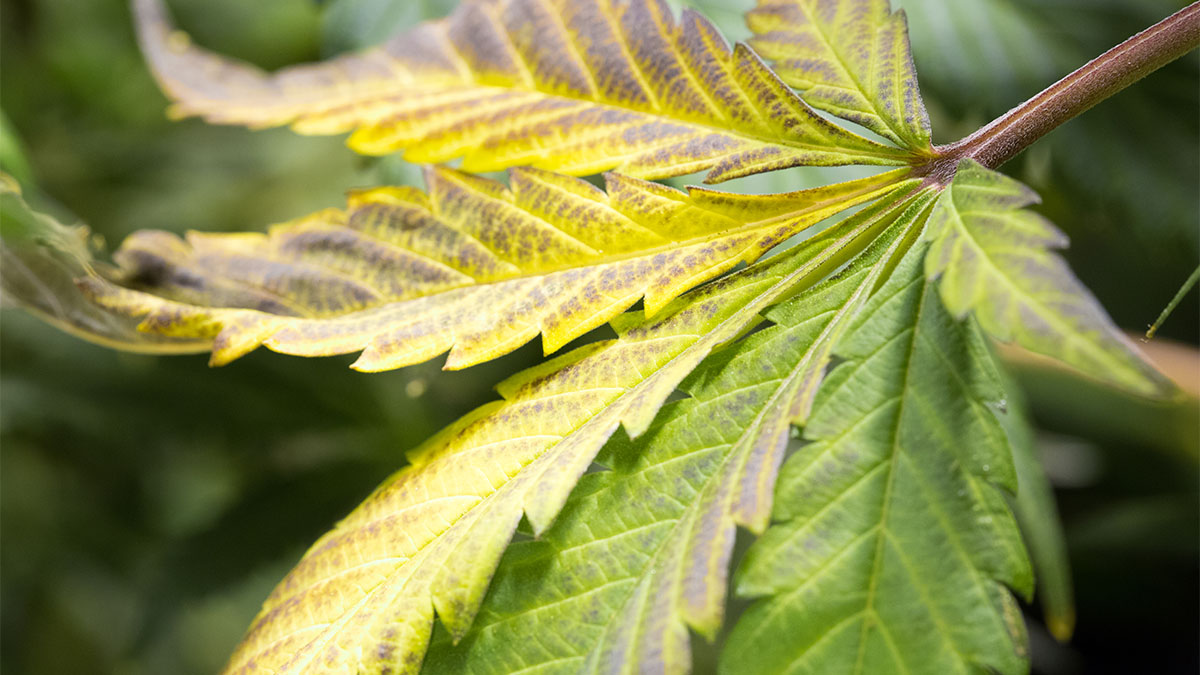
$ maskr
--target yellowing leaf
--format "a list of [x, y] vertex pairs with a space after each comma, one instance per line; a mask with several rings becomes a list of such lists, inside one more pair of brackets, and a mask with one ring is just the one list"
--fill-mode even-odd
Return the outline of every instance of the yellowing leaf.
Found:
[[747, 15], [747, 22], [756, 36], [750, 43], [766, 57], [774, 61], [776, 70], [784, 81], [802, 90], [805, 101], [811, 105], [857, 123], [925, 156], [931, 155], [930, 124], [920, 94], [910, 49], [906, 21], [902, 11], [890, 12], [889, 0], [758, 0], [758, 6]]
[[268, 234], [190, 234], [185, 241], [156, 230], [136, 233], [114, 255], [123, 268], [119, 285], [91, 278], [83, 283], [96, 302], [121, 315], [144, 317], [142, 328], [166, 335], [214, 338], [212, 362], [223, 364], [263, 344], [281, 353], [318, 356], [364, 351], [353, 367], [376, 372], [421, 362], [450, 350], [446, 368], [462, 368], [508, 353], [542, 333], [546, 353], [608, 321], [644, 297], [647, 313], [653, 314], [682, 292], [757, 257], [799, 231], [850, 206], [911, 185], [899, 170], [861, 180], [784, 195], [757, 197], [693, 189], [689, 195], [654, 183], [609, 174], [607, 194], [583, 181], [536, 170], [512, 170], [510, 187], [448, 169], [432, 168], [427, 173], [428, 193], [412, 188], [380, 188], [352, 194], [347, 210], [327, 210], [271, 229]]
[[0, 299], [4, 306], [21, 307], [62, 330], [100, 345], [136, 352], [171, 354], [204, 352], [208, 349], [209, 340], [193, 338], [178, 338], [138, 331], [136, 320], [108, 312], [92, 303], [76, 286], [75, 279], [96, 275], [95, 265], [89, 246], [90, 233], [85, 226], [67, 226], [46, 215], [34, 212], [22, 198], [19, 186], [8, 174], [0, 173]]
[[447, 19], [424, 23], [377, 48], [322, 63], [292, 67], [270, 74], [200, 49], [168, 24], [160, 0], [137, 0], [135, 4], [142, 46], [177, 115], [199, 115], [212, 122], [262, 127], [290, 124], [300, 133], [327, 134], [356, 130], [348, 143], [359, 152], [385, 155], [405, 148], [409, 161], [438, 162], [464, 156], [463, 169], [480, 172], [525, 164], [579, 176], [616, 168], [631, 175], [653, 178], [710, 170], [709, 182], [797, 165], [906, 164], [910, 152], [864, 139], [819, 117], [742, 44], [731, 50], [709, 22], [689, 9], [677, 23], [663, 0], [467, 0]]
[[1032, 591], [1032, 573], [1016, 524], [998, 486], [1017, 487], [1012, 456], [993, 405], [1002, 395], [986, 341], [974, 326], [955, 321], [940, 305], [921, 268], [923, 250], [915, 247], [865, 309], [836, 351], [847, 359], [831, 373], [803, 434], [810, 440], [788, 459], [780, 472], [774, 523], [752, 546], [736, 576], [740, 595], [761, 598], [740, 618], [721, 655], [723, 670], [749, 672], [964, 674], [988, 671], [1013, 674], [1028, 672], [1025, 635], [1019, 609], [1003, 583], [1028, 596]]
[[[777, 358], [773, 364], [758, 363], [756, 376], [765, 380], [754, 394], [725, 382], [722, 397], [734, 399], [730, 405], [746, 404], [743, 394], [759, 406], [740, 428], [723, 420], [729, 444], [722, 462], [688, 502], [659, 548], [643, 551], [652, 555], [633, 586], [603, 626], [603, 632], [588, 653], [584, 673], [632, 672], [647, 667], [656, 672], [686, 673], [691, 659], [688, 628], [713, 641], [724, 620], [728, 571], [738, 525], [760, 534], [768, 525], [777, 472], [788, 445], [793, 422], [803, 413], [801, 392], [824, 378], [830, 348], [868, 300], [889, 261], [898, 259], [912, 240], [906, 236], [928, 204], [928, 196], [900, 206], [889, 214], [890, 232], [839, 275], [785, 306], [772, 311], [768, 316], [784, 329], [767, 334]], [[681, 437], [691, 440], [683, 429], [704, 426], [693, 419], [690, 424], [675, 426], [661, 442], [672, 443]], [[708, 448], [707, 444], [682, 450], [678, 456]], [[728, 417], [741, 418], [741, 412], [729, 411]]]
[[971, 310], [987, 332], [1000, 341], [1015, 342], [1032, 351], [1054, 357], [1101, 381], [1144, 395], [1163, 395], [1174, 387], [1148, 363], [1110, 319], [1100, 304], [1073, 274], [1055, 250], [1066, 246], [1067, 238], [1044, 217], [1023, 208], [1038, 201], [1037, 195], [1021, 183], [985, 168], [972, 160], [963, 160], [951, 184], [946, 187], [929, 221], [927, 236], [932, 242], [926, 261], [926, 272], [931, 279], [940, 277], [939, 292], [948, 309], [958, 317]]
[[[797, 376], [811, 367], [813, 348], [827, 335], [829, 326], [852, 314], [858, 297], [873, 286], [881, 258], [896, 256], [903, 247], [899, 235], [914, 222], [902, 217], [839, 274], [770, 310], [772, 325], [710, 358], [681, 386], [691, 397], [665, 407], [649, 431], [632, 442], [614, 438], [599, 460], [612, 470], [585, 476], [553, 526], [534, 541], [515, 544], [505, 556], [475, 624], [457, 647], [435, 639], [425, 664], [424, 673], [544, 672], [597, 673], [683, 673], [691, 669], [690, 627], [710, 639], [722, 622], [728, 565], [737, 525], [765, 528], [775, 474], [789, 439], [788, 411]], [[518, 639], [522, 635], [553, 636], [542, 640]]]
[[615, 323], [620, 339], [588, 345], [509, 379], [498, 388], [504, 400], [482, 407], [438, 435], [412, 456], [412, 463], [378, 489], [364, 504], [315, 544], [269, 598], [228, 667], [226, 672], [331, 673], [370, 671], [416, 672], [428, 643], [435, 611], [454, 636], [463, 636], [471, 624], [496, 565], [523, 514], [539, 534], [552, 523], [575, 484], [605, 442], [622, 424], [633, 437], [645, 430], [670, 392], [715, 348], [734, 339], [756, 323], [759, 312], [839, 267], [890, 223], [892, 200], [873, 205], [808, 243], [680, 298], [653, 320], [630, 315]]

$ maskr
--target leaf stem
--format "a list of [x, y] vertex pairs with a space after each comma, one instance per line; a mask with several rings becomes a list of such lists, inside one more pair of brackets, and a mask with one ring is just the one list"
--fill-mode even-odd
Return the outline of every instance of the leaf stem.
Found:
[[961, 141], [935, 148], [935, 157], [926, 167], [927, 181], [944, 184], [953, 177], [960, 160], [970, 158], [991, 169], [999, 167], [1055, 128], [1200, 45], [1200, 0], [1124, 41]]
[[1180, 303], [1187, 294], [1200, 280], [1200, 265], [1183, 284], [1172, 299], [1160, 314], [1156, 321], [1150, 327], [1147, 331], [1143, 341], [1148, 341], [1153, 338], [1160, 327]]

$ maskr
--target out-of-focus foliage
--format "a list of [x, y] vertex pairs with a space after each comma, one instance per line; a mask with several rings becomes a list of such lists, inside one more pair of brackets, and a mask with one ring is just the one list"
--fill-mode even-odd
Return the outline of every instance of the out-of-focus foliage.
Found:
[[[368, 378], [346, 371], [346, 359], [306, 363], [257, 354], [215, 374], [198, 359], [120, 355], [78, 343], [18, 314], [6, 313], [0, 335], [0, 504], [2, 524], [3, 668], [17, 673], [212, 672], [220, 666], [269, 589], [311, 542], [402, 461], [400, 456], [449, 420], [490, 398], [487, 387], [536, 355], [528, 348], [494, 365], [430, 379], [427, 366]], [[396, 162], [355, 159], [338, 141], [163, 122], [162, 100], [140, 64], [123, 1], [1, 0], [3, 104], [29, 155], [37, 187], [68, 202], [51, 204], [27, 190], [29, 201], [69, 222], [81, 218], [113, 242], [142, 227], [218, 231], [287, 219], [341, 202], [344, 186], [414, 181]], [[1034, 663], [1038, 672], [1193, 671], [1196, 614], [1177, 599], [1195, 596], [1195, 464], [1149, 450], [1135, 430], [1161, 412], [1117, 404], [1109, 417], [1132, 417], [1120, 438], [1090, 431], [1086, 404], [1070, 401], [1082, 422], [1059, 414], [1064, 396], [1032, 394], [1035, 416], [1062, 435], [1043, 438], [1044, 457], [1061, 487], [1081, 588], [1081, 632], [1074, 648], [1052, 647], [1034, 632]], [[1124, 327], [1137, 329], [1154, 316], [1195, 262], [1195, 205], [1170, 196], [1173, 186], [1195, 187], [1194, 144], [1172, 139], [1195, 137], [1193, 57], [1067, 126], [1023, 160], [1023, 171], [1047, 199], [1053, 218], [1074, 236], [1074, 260]], [[1096, 53], [1175, 8], [1180, 3], [994, 2], [1010, 19], [990, 24], [972, 12], [978, 3], [907, 0], [919, 65], [942, 142], [996, 115]], [[385, 0], [174, 2], [181, 23], [205, 45], [273, 67], [330, 55], [390, 34], [395, 23], [443, 15], [451, 2], [392, 2], [386, 20], [362, 19]], [[957, 51], [937, 47], [939, 36], [991, 24], [994, 36], [1051, 33], [1050, 49], [984, 50], [990, 40], [969, 37]], [[826, 182], [824, 170], [801, 169], [739, 183], [764, 192]], [[1042, 71], [1002, 75], [993, 86], [959, 87], [955, 76], [985, 82], [997, 65], [1019, 62], [1070, 52]], [[1127, 156], [1176, 167], [1161, 181], [1103, 172]], [[1162, 334], [1194, 340], [1195, 292]], [[1122, 125], [1117, 104], [1136, 98], [1155, 101], [1136, 131]], [[1154, 427], [1155, 446], [1171, 448], [1195, 428], [1174, 422]], [[706, 15], [735, 23], [749, 4], [705, 0]], [[1162, 193], [1159, 216], [1142, 220], [1130, 205]], [[1094, 118], [1109, 128], [1068, 142], [1068, 131]], [[944, 29], [947, 5], [963, 15], [962, 28]], [[10, 132], [5, 128], [5, 169], [13, 173]], [[1053, 393], [1038, 371], [1026, 380]], [[1127, 257], [1130, 236], [1147, 248]], [[746, 36], [743, 26], [730, 22], [726, 34]], [[1102, 242], [1118, 242], [1120, 258]]]

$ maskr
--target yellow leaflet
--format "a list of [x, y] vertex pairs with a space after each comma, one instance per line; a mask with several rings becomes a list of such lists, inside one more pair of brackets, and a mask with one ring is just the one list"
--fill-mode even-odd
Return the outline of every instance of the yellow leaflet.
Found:
[[797, 165], [907, 164], [910, 152], [862, 138], [818, 116], [743, 44], [731, 49], [706, 19], [688, 9], [677, 22], [663, 0], [466, 0], [447, 19], [423, 23], [373, 49], [271, 74], [198, 48], [169, 24], [160, 0], [135, 0], [142, 49], [179, 116], [198, 115], [212, 122], [259, 128], [290, 124], [300, 133], [331, 134], [354, 131], [349, 143], [358, 152], [383, 155], [404, 149], [410, 161], [439, 162], [464, 156], [463, 169], [480, 172], [525, 164], [579, 176], [616, 168], [630, 175], [653, 178], [710, 170], [708, 182]]
[[861, 125], [923, 156], [931, 155], [930, 124], [920, 94], [910, 49], [906, 21], [902, 11], [890, 12], [889, 0], [840, 0], [834, 3], [815, 0], [758, 0], [758, 6], [747, 15], [747, 23], [756, 36], [750, 43], [772, 62], [781, 78], [802, 91], [805, 100], [811, 105]]
[[208, 341], [194, 338], [176, 338], [137, 331], [137, 321], [108, 312], [89, 301], [76, 286], [75, 279], [96, 275], [89, 240], [92, 236], [86, 226], [67, 226], [46, 215], [33, 211], [23, 199], [20, 186], [6, 173], [0, 172], [0, 305], [21, 307], [61, 330], [103, 346], [142, 353], [174, 354], [203, 352], [209, 348]]
[[904, 170], [786, 195], [747, 196], [694, 188], [688, 193], [620, 175], [608, 175], [608, 193], [580, 180], [527, 168], [510, 172], [511, 187], [448, 169], [429, 168], [427, 193], [413, 188], [380, 188], [352, 194], [347, 210], [325, 210], [259, 234], [189, 234], [184, 240], [160, 231], [135, 232], [114, 255], [122, 270], [113, 283], [93, 277], [80, 282], [96, 303], [120, 315], [142, 317], [142, 329], [169, 336], [213, 338], [213, 364], [224, 364], [262, 345], [285, 354], [320, 356], [363, 351], [353, 367], [367, 372], [419, 363], [449, 351], [446, 368], [463, 368], [505, 354], [541, 334], [547, 354], [609, 320], [643, 298], [650, 316], [684, 291], [759, 256], [787, 238], [837, 212], [882, 195], [904, 180]]

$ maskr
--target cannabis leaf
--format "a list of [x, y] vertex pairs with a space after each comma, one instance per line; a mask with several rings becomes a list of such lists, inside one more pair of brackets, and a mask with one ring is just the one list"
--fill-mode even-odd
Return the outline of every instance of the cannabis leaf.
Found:
[[[736, 575], [737, 593], [758, 600], [735, 626], [720, 662], [728, 672], [1023, 672], [1026, 636], [1010, 588], [1029, 597], [1033, 574], [1007, 498], [1030, 461], [1025, 422], [1004, 415], [1002, 383], [983, 331], [1057, 358], [1136, 393], [1163, 394], [1168, 386], [1137, 354], [1054, 252], [1066, 239], [1030, 210], [1032, 191], [963, 157], [998, 166], [1024, 145], [1004, 144], [1004, 126], [934, 150], [911, 59], [904, 16], [883, 0], [761, 0], [748, 17], [755, 45], [781, 69], [778, 77], [744, 44], [731, 49], [705, 19], [688, 10], [677, 21], [663, 0], [466, 0], [445, 20], [425, 22], [371, 50], [269, 74], [198, 48], [169, 24], [160, 0], [134, 0], [142, 48], [179, 114], [254, 127], [289, 125], [303, 133], [345, 133], [358, 151], [432, 162], [463, 158], [462, 168], [427, 167], [426, 188], [388, 187], [353, 192], [346, 208], [320, 211], [260, 234], [136, 233], [115, 253], [116, 268], [94, 263], [79, 235], [31, 211], [4, 187], [4, 293], [96, 339], [139, 348], [212, 348], [212, 364], [224, 364], [260, 346], [307, 357], [362, 351], [354, 367], [372, 372], [414, 364], [448, 352], [447, 369], [493, 360], [540, 335], [547, 354], [608, 322], [618, 337], [579, 347], [500, 383], [499, 400], [474, 410], [413, 452], [404, 466], [316, 543], [273, 591], [225, 669], [236, 674], [460, 671], [687, 672], [692, 630], [711, 641], [723, 625], [729, 564], [739, 526], [760, 535]], [[768, 196], [673, 188], [645, 180], [707, 170], [709, 182], [799, 165], [901, 165], [856, 181]], [[1051, 527], [1029, 527], [1041, 567], [1056, 575], [1051, 619], [1067, 617], [1071, 600]], [[1034, 477], [1016, 507], [1026, 520], [1048, 514], [1046, 485]], [[767, 251], [853, 207], [860, 209], [770, 258]], [[877, 143], [828, 120], [809, 105], [884, 137]], [[609, 170], [603, 190], [571, 176]], [[472, 172], [509, 168], [505, 182], [473, 176]], [[536, 541], [509, 547], [523, 521]], [[796, 426], [805, 439], [784, 462]]]
[[432, 168], [426, 172], [427, 194], [412, 188], [383, 188], [354, 193], [347, 210], [325, 210], [261, 234], [190, 234], [185, 242], [163, 232], [147, 231], [132, 235], [114, 256], [123, 265], [122, 286], [92, 278], [83, 283], [97, 304], [127, 316], [144, 317], [142, 328], [170, 336], [213, 338], [213, 364], [227, 363], [262, 344], [282, 353], [315, 356], [364, 351], [353, 367], [376, 372], [421, 362], [450, 350], [446, 368], [462, 368], [503, 355], [541, 334], [547, 354], [609, 320], [644, 297], [646, 312], [652, 315], [683, 291], [757, 257], [803, 229], [853, 205], [912, 184], [896, 171], [856, 181], [784, 195], [758, 197], [692, 189], [688, 195], [663, 186], [610, 173], [607, 194], [581, 180], [530, 169], [511, 170], [509, 186], [448, 169]]
[[[1049, 171], [1059, 192], [1069, 188], [1067, 208], [1075, 214], [1076, 236], [1088, 234], [1087, 246], [1106, 249], [1097, 264], [1106, 259], [1125, 263], [1122, 281], [1168, 266], [1182, 276], [1195, 266], [1200, 243], [1200, 228], [1193, 227], [1195, 184], [1200, 181], [1200, 154], [1176, 150], [1200, 145], [1199, 127], [1191, 116], [1164, 114], [1163, 107], [1175, 101], [1183, 111], [1200, 108], [1200, 92], [1192, 85], [1200, 72], [1200, 60], [1184, 59], [1139, 85], [1137, 95], [1115, 97], [1039, 142], [1035, 161], [1024, 169], [1031, 178]], [[1147, 25], [1185, 5], [1177, 0], [1147, 0], [1136, 2], [1106, 2], [1101, 9], [1093, 0], [957, 0], [904, 0], [925, 92], [932, 93], [952, 118], [983, 119], [1011, 108], [1013, 102], [1079, 66], [1126, 35], [1130, 26]], [[1094, 260], [1099, 252], [1093, 248], [1087, 257]]]
[[5, 306], [21, 306], [60, 329], [96, 343], [123, 350], [148, 353], [189, 353], [205, 351], [208, 347], [207, 340], [146, 334], [137, 330], [137, 322], [107, 311], [93, 303], [76, 288], [76, 279], [96, 276], [97, 263], [92, 257], [89, 232], [85, 226], [67, 226], [46, 215], [33, 211], [23, 199], [19, 185], [7, 174], [0, 173], [0, 298]]
[[[901, 255], [927, 199], [913, 199], [874, 244], [841, 273], [767, 314], [773, 325], [706, 362], [681, 388], [692, 397], [663, 410], [652, 428], [636, 440], [610, 443], [603, 460], [613, 470], [589, 476], [568, 501], [558, 522], [535, 543], [515, 545], [500, 566], [495, 583], [474, 626], [458, 647], [435, 642], [425, 667], [430, 672], [522, 671], [560, 668], [567, 672], [626, 672], [636, 668], [657, 672], [686, 672], [690, 666], [689, 627], [711, 640], [723, 621], [727, 569], [738, 524], [760, 532], [767, 524], [776, 472], [788, 442], [795, 390], [811, 371], [825, 371], [817, 356], [841, 323], [849, 323], [875, 285], [885, 262]], [[539, 640], [512, 640], [518, 634], [549, 636]]]
[[467, 0], [446, 20], [424, 23], [377, 48], [321, 64], [291, 67], [272, 75], [197, 48], [168, 24], [160, 0], [136, 0], [140, 40], [154, 71], [174, 102], [176, 115], [200, 115], [213, 122], [261, 127], [289, 124], [302, 133], [338, 133], [356, 128], [349, 145], [362, 153], [386, 154], [405, 148], [408, 161], [439, 162], [462, 156], [466, 171], [486, 171], [524, 164], [571, 174], [589, 174], [615, 168], [633, 176], [662, 177], [709, 170], [708, 182], [798, 165], [906, 164], [909, 152], [867, 140], [819, 117], [742, 44], [731, 50], [709, 22], [693, 11], [685, 11], [677, 24], [662, 0]]
[[803, 434], [811, 441], [787, 461], [780, 474], [774, 524], [752, 547], [737, 576], [738, 593], [761, 599], [738, 622], [721, 657], [729, 670], [762, 672], [911, 673], [966, 673], [986, 669], [1012, 674], [1025, 671], [1023, 625], [1016, 604], [1001, 583], [1029, 595], [1033, 580], [1016, 525], [997, 485], [1015, 491], [1015, 473], [1004, 433], [993, 406], [1002, 397], [988, 348], [975, 329], [948, 316], [921, 272], [921, 248], [909, 255], [866, 308], [837, 351], [848, 360], [831, 374]]
[[[293, 673], [320, 663], [332, 670], [386, 665], [409, 673], [419, 667], [432, 627], [434, 610], [454, 636], [462, 636], [470, 627], [493, 570], [523, 514], [537, 534], [550, 526], [577, 480], [620, 424], [634, 437], [642, 433], [679, 382], [715, 348], [739, 336], [756, 322], [760, 311], [823, 274], [886, 229], [912, 224], [908, 200], [877, 203], [804, 245], [676, 300], [661, 316], [650, 320], [631, 313], [615, 324], [620, 339], [586, 346], [510, 379], [497, 388], [505, 399], [475, 411], [437, 436], [411, 457], [411, 463], [313, 547], [270, 597], [228, 667], [228, 672], [251, 672], [258, 667]], [[765, 461], [766, 475], [752, 481], [756, 519], [766, 522], [770, 484], [776, 462]], [[362, 644], [366, 656], [340, 650], [340, 644]]]
[[985, 168], [971, 160], [964, 160], [932, 213], [927, 233], [932, 243], [925, 267], [930, 278], [940, 278], [939, 289], [947, 308], [959, 317], [971, 310], [988, 333], [1002, 341], [1014, 341], [1032, 351], [1054, 357], [1097, 379], [1143, 394], [1163, 394], [1172, 390], [1168, 382], [1138, 354], [1132, 344], [1116, 327], [1088, 290], [1078, 281], [1054, 250], [1066, 246], [1068, 239], [1045, 218], [1023, 208], [1037, 201], [1037, 196], [1021, 183]]
[[932, 154], [929, 120], [920, 95], [908, 40], [907, 26], [902, 11], [890, 12], [889, 0], [759, 0], [757, 7], [747, 14], [747, 23], [756, 36], [750, 43], [774, 64], [776, 71], [785, 82], [802, 90], [806, 103], [861, 125], [901, 145], [925, 154]]

